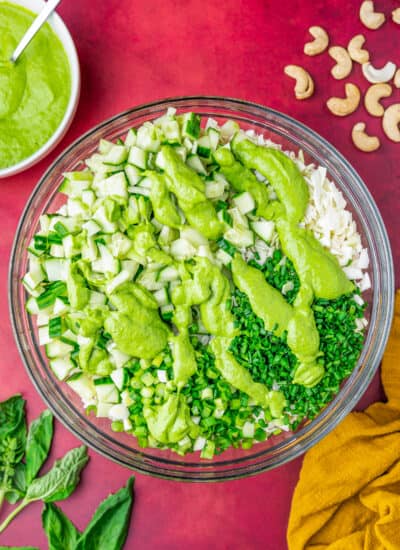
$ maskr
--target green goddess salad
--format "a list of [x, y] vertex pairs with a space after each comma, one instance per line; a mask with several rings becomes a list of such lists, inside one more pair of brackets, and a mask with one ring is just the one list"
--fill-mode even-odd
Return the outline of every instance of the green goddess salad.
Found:
[[327, 177], [325, 168], [305, 164], [303, 156], [282, 151], [280, 146], [228, 120], [222, 125], [193, 113], [178, 114], [170, 108], [164, 116], [132, 130], [116, 143], [101, 139], [97, 152], [87, 159], [83, 170], [65, 174], [59, 192], [65, 195], [65, 203], [57, 212], [41, 215], [40, 228], [29, 245], [29, 270], [22, 281], [29, 295], [26, 305], [28, 312], [36, 317], [38, 336], [55, 376], [78, 393], [88, 414], [110, 419], [113, 431], [133, 434], [140, 446], [174, 450], [181, 455], [199, 450], [201, 458], [208, 459], [230, 447], [247, 449], [283, 430], [288, 431], [315, 417], [332, 398], [354, 368], [362, 348], [365, 326], [363, 291], [369, 289], [368, 256], [342, 194]]

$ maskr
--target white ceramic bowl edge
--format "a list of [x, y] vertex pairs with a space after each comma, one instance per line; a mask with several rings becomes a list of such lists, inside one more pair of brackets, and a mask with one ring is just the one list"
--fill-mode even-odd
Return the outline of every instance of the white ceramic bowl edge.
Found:
[[[69, 61], [71, 76], [71, 93], [65, 114], [58, 128], [49, 140], [37, 151], [32, 155], [12, 166], [0, 170], [0, 178], [11, 176], [21, 172], [32, 166], [44, 158], [61, 140], [67, 131], [75, 115], [79, 100], [81, 79], [79, 61], [73, 39], [62, 19], [55, 13], [47, 20], [60, 40], [64, 48]], [[11, 3], [19, 5], [35, 13], [39, 13], [43, 8], [46, 3], [42, 0], [7, 0], [7, 3]]]

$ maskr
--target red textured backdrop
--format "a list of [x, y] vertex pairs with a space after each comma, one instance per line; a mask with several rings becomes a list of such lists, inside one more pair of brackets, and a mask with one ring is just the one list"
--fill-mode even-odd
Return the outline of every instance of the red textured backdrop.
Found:
[[[398, 275], [400, 266], [399, 159], [400, 146], [392, 143], [382, 136], [379, 120], [368, 117], [363, 107], [346, 119], [337, 119], [329, 114], [324, 104], [329, 96], [342, 94], [343, 83], [332, 79], [328, 73], [333, 63], [327, 54], [310, 59], [301, 53], [309, 25], [322, 25], [328, 29], [332, 43], [345, 45], [353, 35], [363, 31], [376, 66], [390, 59], [400, 65], [400, 28], [390, 20], [379, 31], [366, 31], [358, 20], [359, 1], [335, 0], [246, 0], [204, 1], [188, 0], [82, 0], [62, 2], [60, 12], [75, 38], [82, 68], [82, 93], [80, 105], [72, 127], [57, 150], [40, 164], [23, 174], [0, 182], [0, 400], [19, 390], [28, 399], [30, 418], [45, 408], [25, 373], [12, 336], [7, 307], [7, 266], [15, 228], [27, 198], [49, 163], [74, 139], [100, 121], [134, 105], [170, 96], [204, 94], [236, 97], [261, 103], [287, 113], [305, 123], [331, 141], [359, 171], [379, 206], [390, 236]], [[127, 548], [137, 550], [168, 549], [286, 550], [285, 534], [291, 498], [301, 463], [299, 459], [287, 465], [253, 478], [221, 484], [199, 485], [164, 481], [137, 475], [136, 500]], [[78, 490], [62, 507], [80, 528], [86, 524], [100, 499], [124, 484], [130, 472], [91, 452], [91, 459]], [[0, 537], [0, 544], [47, 547], [40, 525], [40, 504], [33, 504]], [[316, 93], [310, 101], [298, 102], [293, 98], [291, 81], [282, 74], [283, 65], [297, 62], [310, 69], [316, 80]], [[366, 120], [370, 129], [382, 138], [382, 148], [374, 154], [364, 154], [353, 148], [349, 130], [357, 120]], [[56, 457], [80, 443], [58, 423], [52, 457]], [[360, 406], [381, 397], [379, 380], [376, 376]], [[387, 14], [400, 3], [396, 0], [378, 0], [375, 6]], [[366, 88], [358, 65], [350, 79]], [[400, 90], [396, 90], [387, 104], [400, 99]]]

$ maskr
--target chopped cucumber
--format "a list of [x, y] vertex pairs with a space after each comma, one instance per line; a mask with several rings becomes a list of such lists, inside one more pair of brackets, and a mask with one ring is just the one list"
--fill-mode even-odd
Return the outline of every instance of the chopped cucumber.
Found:
[[128, 156], [128, 152], [127, 148], [123, 145], [115, 145], [113, 144], [104, 156], [103, 162], [106, 164], [115, 165], [119, 165], [123, 163], [127, 160]]
[[254, 210], [255, 208], [255, 202], [253, 198], [249, 192], [244, 192], [234, 198], [233, 201], [236, 207], [239, 211], [240, 213], [244, 215]]
[[137, 282], [148, 290], [150, 291], [154, 291], [162, 289], [166, 283], [163, 281], [158, 280], [158, 274], [156, 271], [148, 270], [149, 269], [142, 271], [138, 278], [137, 277]]
[[98, 258], [98, 249], [95, 240], [93, 236], [90, 237], [88, 236], [86, 243], [82, 245], [81, 254], [82, 255], [82, 259], [92, 262]]
[[87, 234], [89, 237], [94, 235], [100, 232], [102, 230], [101, 229], [100, 225], [93, 220], [89, 220], [83, 224], [82, 227], [85, 231], [86, 229]]
[[112, 403], [108, 403], [98, 402], [96, 409], [96, 417], [99, 418], [109, 418], [109, 412], [113, 405]]
[[116, 367], [118, 369], [125, 365], [131, 358], [130, 356], [124, 353], [118, 349], [114, 343], [111, 343], [113, 344], [107, 346], [107, 349], [110, 355], [112, 360]]
[[98, 149], [100, 154], [104, 156], [105, 155], [113, 148], [114, 144], [113, 142], [105, 139], [100, 139], [99, 145]]
[[240, 129], [239, 125], [235, 121], [229, 120], [228, 119], [221, 127], [221, 135], [222, 139], [226, 140], [226, 141], [232, 138]]
[[[73, 172], [71, 173], [65, 173], [63, 183], [60, 185], [59, 190], [60, 192], [69, 196], [70, 197], [80, 197], [83, 190], [89, 189], [91, 185], [93, 180], [93, 176], [88, 172]], [[77, 175], [81, 175], [82, 179], [77, 179]]]
[[207, 441], [201, 452], [200, 457], [206, 459], [212, 459], [214, 455], [215, 451], [215, 444], [212, 440], [207, 440]]
[[100, 205], [96, 210], [93, 216], [94, 221], [99, 225], [104, 233], [114, 233], [117, 229], [118, 225], [114, 222], [109, 220], [107, 215], [106, 210], [104, 205]]
[[49, 251], [49, 255], [54, 258], [64, 258], [65, 256], [65, 252], [64, 247], [61, 243], [61, 245], [52, 244]]
[[107, 299], [106, 295], [100, 292], [95, 291], [91, 291], [90, 294], [89, 302], [89, 306], [92, 308], [101, 307], [105, 305], [107, 300]]
[[141, 180], [143, 176], [139, 169], [132, 165], [127, 165], [125, 168], [125, 173], [128, 180], [130, 186], [135, 186]]
[[129, 273], [130, 279], [134, 278], [139, 268], [139, 263], [135, 261], [131, 260], [124, 260], [122, 261], [121, 262], [121, 269], [124, 271]]
[[133, 128], [129, 130], [125, 139], [125, 146], [129, 148], [130, 148], [134, 145], [136, 145], [137, 135], [137, 133], [135, 129]]
[[268, 243], [270, 242], [274, 233], [275, 227], [274, 222], [265, 220], [261, 220], [259, 221], [255, 221], [251, 223], [251, 227], [256, 234], [263, 240]]
[[66, 260], [62, 259], [49, 259], [44, 262], [44, 266], [47, 276], [48, 281], [53, 282], [51, 281], [56, 281], [60, 280], [65, 282], [67, 278], [68, 268], [68, 264]]
[[188, 156], [186, 160], [187, 165], [191, 168], [196, 172], [200, 174], [206, 175], [208, 173], [207, 172], [201, 160], [198, 155], [194, 154]]
[[45, 347], [47, 357], [51, 358], [62, 357], [69, 355], [74, 349], [75, 347], [60, 340], [55, 339], [48, 343]]
[[201, 137], [197, 142], [197, 154], [201, 157], [207, 158], [208, 159], [211, 155], [211, 146], [210, 139], [208, 135]]
[[114, 421], [123, 420], [125, 420], [129, 418], [129, 410], [127, 406], [121, 403], [122, 404], [117, 404], [111, 407], [108, 414], [109, 418]]
[[169, 295], [166, 287], [165, 287], [158, 290], [156, 290], [153, 294], [159, 306], [163, 306], [167, 305], [170, 301]]
[[106, 383], [98, 384], [99, 380], [94, 380], [96, 394], [99, 403], [111, 403], [111, 404], [119, 402], [119, 394], [117, 389], [114, 383]]
[[35, 297], [30, 297], [27, 301], [25, 306], [27, 311], [31, 314], [34, 315], [38, 315], [41, 311], [38, 305], [37, 301]]
[[112, 380], [119, 391], [123, 391], [122, 390], [129, 380], [129, 376], [127, 370], [123, 368], [117, 368], [112, 372], [110, 376], [111, 376]]
[[184, 227], [180, 232], [180, 237], [185, 240], [192, 244], [195, 248], [196, 247], [203, 245], [208, 245], [208, 240], [198, 231], [197, 230], [190, 227]]
[[197, 437], [193, 445], [193, 450], [194, 452], [198, 451], [202, 451], [205, 446], [206, 442], [206, 440], [204, 437], [198, 436], [200, 437]]
[[130, 148], [130, 150], [128, 159], [128, 163], [134, 166], [139, 169], [144, 170], [146, 169], [148, 157], [148, 153], [139, 147], [135, 145]]
[[232, 261], [232, 257], [228, 253], [221, 249], [219, 249], [216, 253], [216, 257], [223, 265], [227, 265], [231, 263]]
[[160, 232], [159, 236], [159, 240], [162, 245], [168, 245], [178, 237], [178, 234], [176, 229], [167, 226], [163, 226]]
[[207, 182], [205, 192], [207, 198], [214, 199], [221, 198], [223, 195], [225, 190], [225, 186], [223, 182], [219, 181], [218, 182], [214, 181], [210, 181], [212, 182]]
[[59, 298], [56, 298], [55, 303], [54, 301], [53, 313], [56, 315], [61, 315], [67, 312], [69, 308], [69, 306], [66, 302]]
[[177, 269], [173, 266], [168, 266], [159, 271], [158, 280], [162, 282], [170, 282], [179, 279], [179, 273]]
[[210, 147], [212, 151], [216, 150], [218, 146], [220, 138], [220, 131], [214, 128], [211, 127], [207, 129], [207, 133], [209, 138]]
[[108, 248], [99, 242], [98, 247], [100, 255], [100, 259], [93, 262], [92, 265], [94, 271], [104, 273], [112, 274], [116, 275], [120, 270], [120, 263], [118, 259], [114, 258], [112, 254]]
[[71, 258], [76, 255], [80, 253], [80, 241], [78, 237], [73, 235], [67, 235], [63, 240], [63, 245], [64, 253], [66, 258]]
[[153, 152], [157, 152], [160, 147], [160, 141], [157, 134], [157, 129], [149, 122], [145, 122], [137, 131], [136, 145], [145, 151]]
[[73, 370], [74, 370], [75, 366], [72, 362], [68, 357], [58, 357], [58, 358], [51, 359], [49, 363], [52, 370], [56, 376], [60, 381], [64, 381]]
[[39, 220], [41, 232], [43, 232], [43, 234], [47, 234], [48, 233], [50, 229], [51, 217], [45, 214], [40, 216]]
[[128, 186], [126, 177], [124, 172], [118, 172], [100, 182], [96, 185], [96, 189], [99, 197], [111, 197], [121, 199], [126, 202], [128, 198]]
[[224, 238], [231, 243], [236, 246], [240, 248], [244, 248], [252, 246], [254, 243], [254, 234], [251, 230], [247, 229], [240, 229], [242, 230], [232, 228], [227, 230], [224, 234]]
[[119, 274], [115, 276], [112, 280], [107, 283], [106, 288], [106, 293], [109, 294], [113, 293], [118, 287], [132, 278], [129, 272], [125, 270], [121, 270]]
[[67, 203], [68, 212], [68, 216], [74, 218], [74, 217], [79, 218], [85, 218], [89, 213], [89, 209], [87, 205], [79, 198], [70, 198]]
[[90, 402], [95, 397], [96, 393], [94, 384], [91, 378], [84, 373], [78, 373], [73, 375], [67, 380], [67, 384], [79, 395], [84, 402]]
[[117, 259], [122, 259], [126, 257], [132, 247], [132, 242], [127, 236], [120, 232], [117, 232], [112, 235], [110, 247], [110, 251], [114, 257], [119, 258]]
[[192, 112], [188, 112], [190, 113], [185, 113], [182, 117], [182, 133], [183, 135], [193, 139], [197, 139], [200, 134], [200, 117]]
[[175, 119], [171, 118], [165, 117], [161, 123], [161, 127], [164, 134], [166, 140], [171, 144], [181, 143], [181, 136], [179, 124]]
[[194, 257], [196, 253], [196, 248], [192, 245], [190, 241], [185, 239], [181, 238], [176, 240], [171, 243], [170, 252], [175, 258], [179, 260], [188, 259]]
[[254, 437], [255, 429], [254, 423], [248, 421], [243, 425], [242, 430], [243, 437], [248, 438], [252, 438]]
[[38, 329], [38, 335], [39, 343], [41, 346], [45, 346], [51, 342], [51, 339], [49, 333], [49, 329], [48, 325], [44, 325], [46, 326], [40, 326]]

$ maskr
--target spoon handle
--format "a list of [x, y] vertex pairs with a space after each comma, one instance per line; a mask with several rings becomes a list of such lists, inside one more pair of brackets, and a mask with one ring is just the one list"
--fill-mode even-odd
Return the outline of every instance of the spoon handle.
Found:
[[44, 8], [38, 15], [35, 19], [22, 38], [12, 55], [10, 59], [11, 62], [15, 63], [21, 54], [25, 49], [39, 30], [43, 25], [61, 1], [62, 0], [48, 0]]

